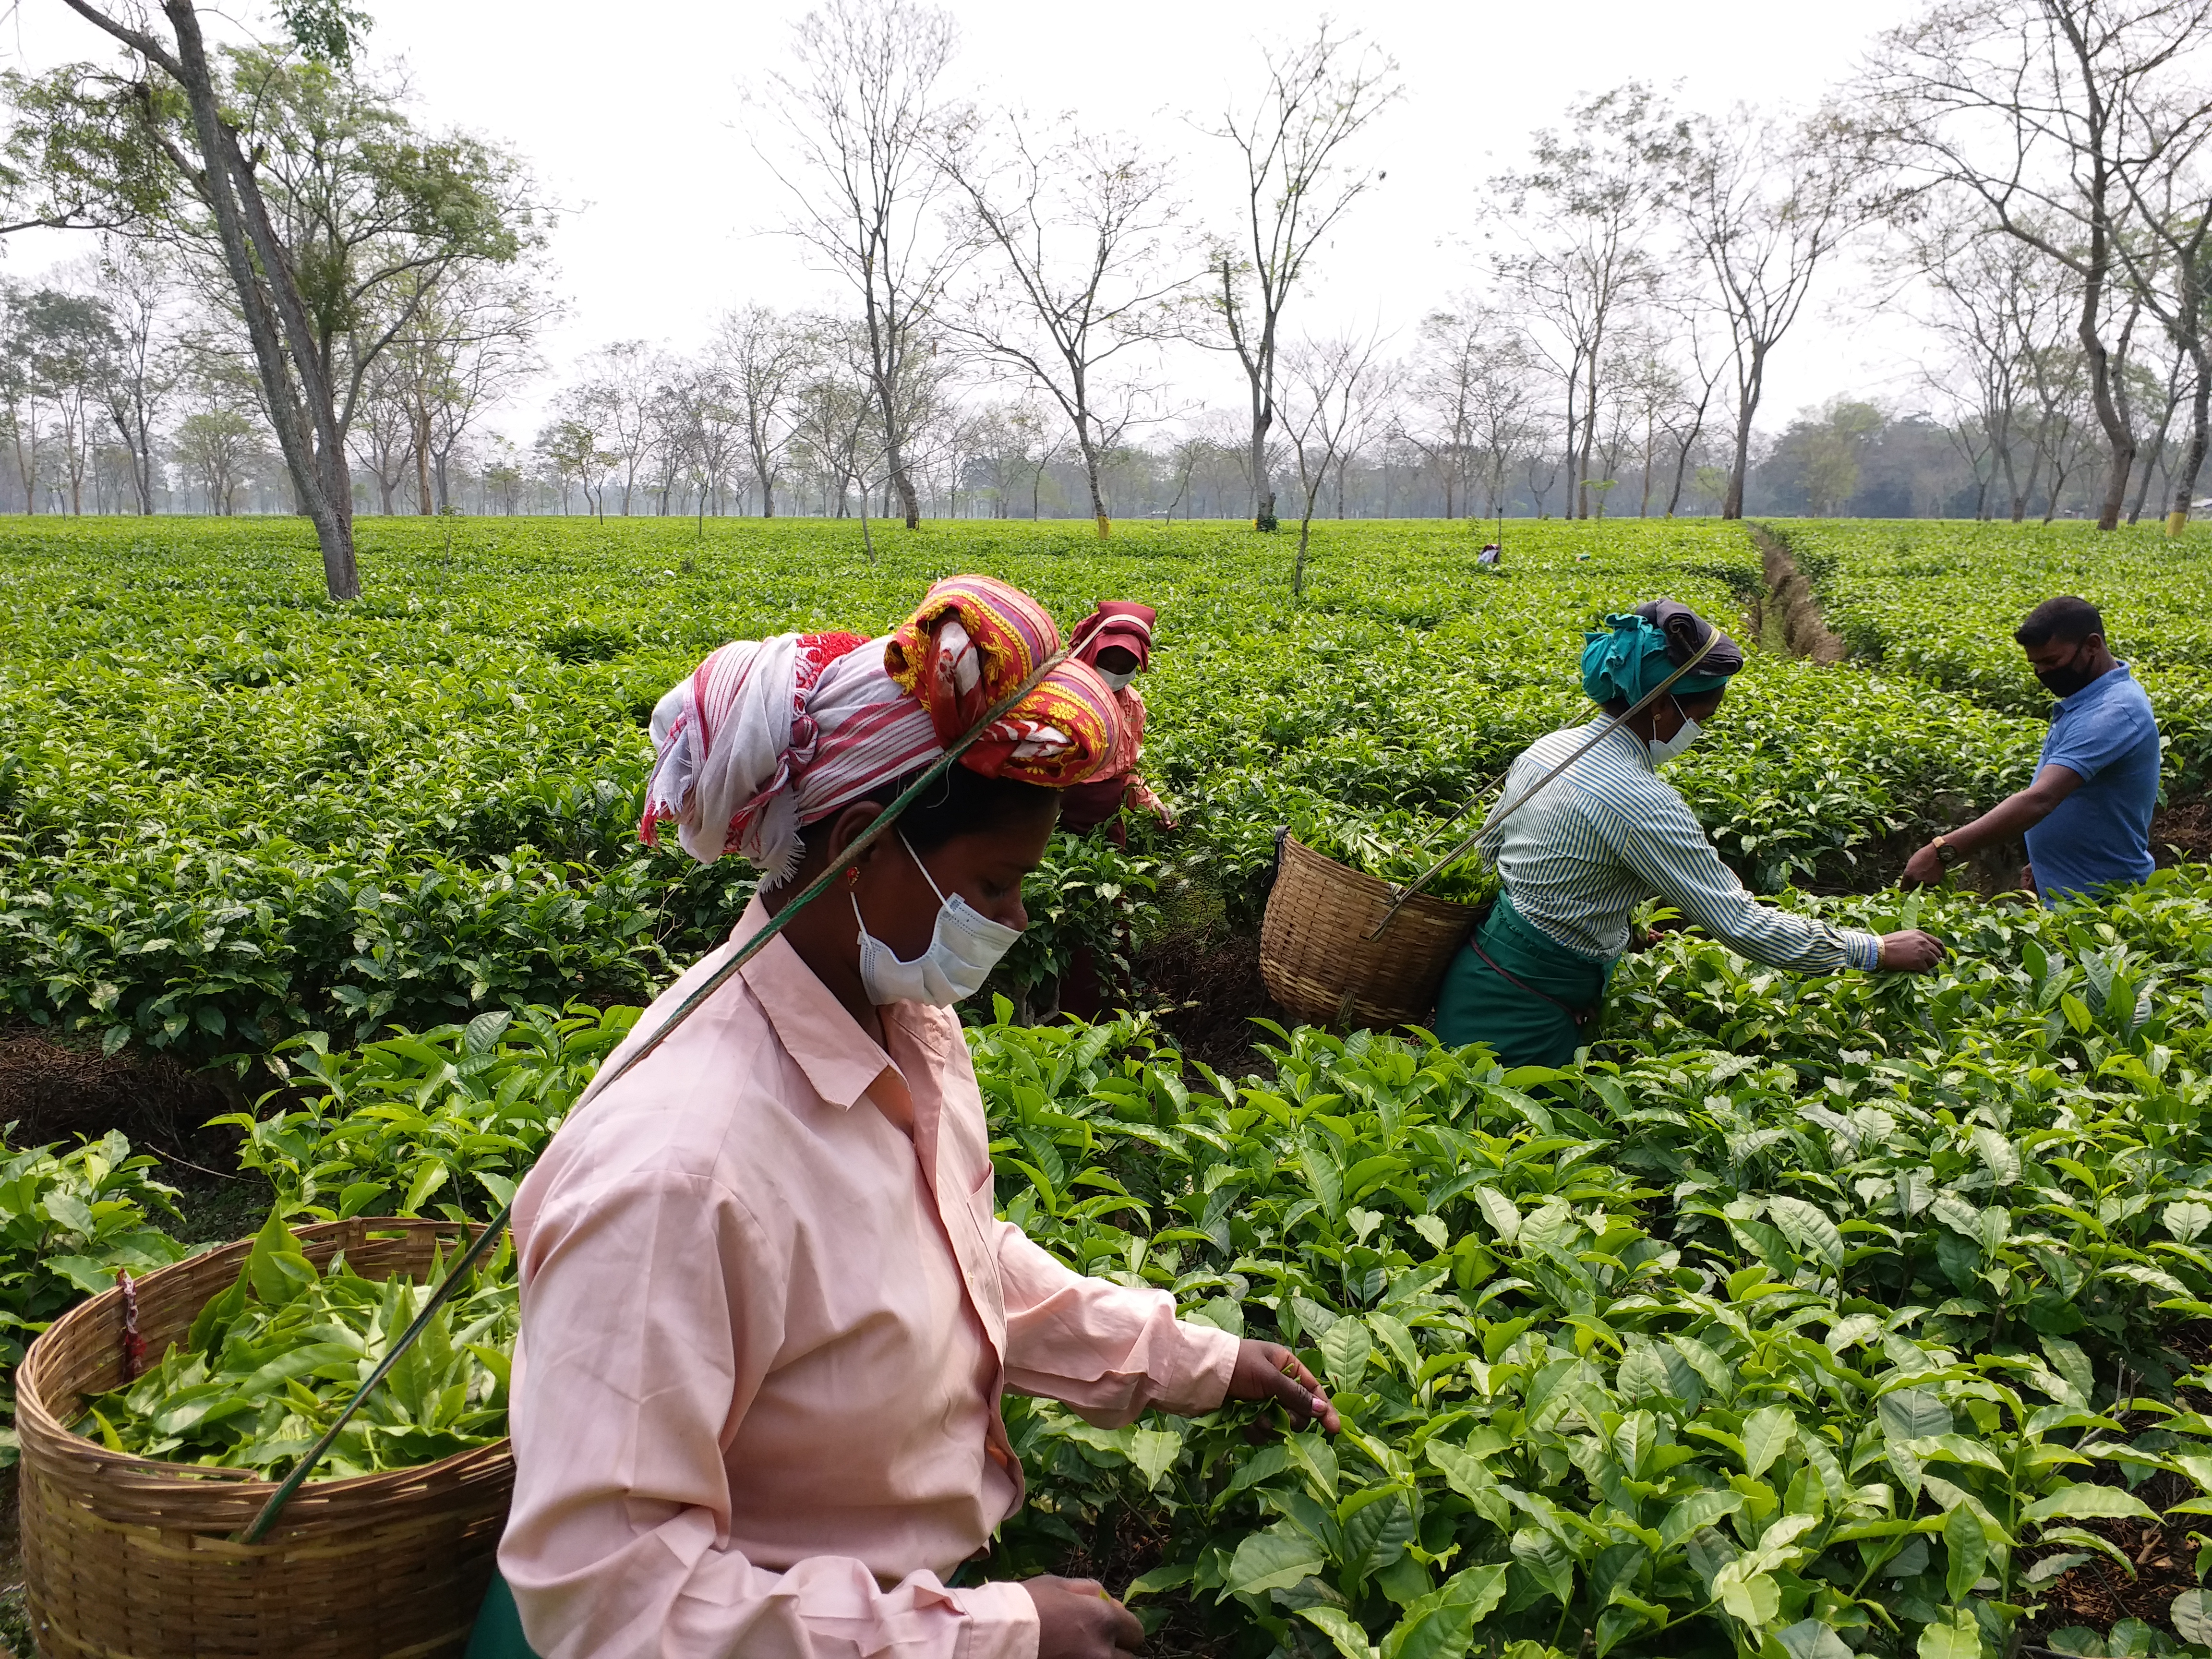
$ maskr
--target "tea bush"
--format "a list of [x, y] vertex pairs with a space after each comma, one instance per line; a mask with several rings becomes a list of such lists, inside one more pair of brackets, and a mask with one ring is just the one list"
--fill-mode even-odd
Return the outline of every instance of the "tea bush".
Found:
[[[1024, 1028], [1006, 1005], [969, 1034], [989, 1115], [1001, 1211], [1078, 1269], [1174, 1291], [1188, 1317], [1292, 1344], [1329, 1383], [1348, 1428], [1252, 1447], [1248, 1407], [1103, 1431], [1045, 1402], [1008, 1402], [1032, 1492], [998, 1545], [994, 1571], [1054, 1568], [1130, 1528], [1156, 1542], [1132, 1594], [1236, 1652], [1403, 1651], [1556, 1653], [2006, 1653], [2057, 1577], [2092, 1558], [2132, 1571], [2096, 1522], [2152, 1517], [2150, 1476], [2212, 1492], [2212, 1425], [2189, 1407], [2212, 1382], [2167, 1342], [2178, 1323], [2212, 1314], [2212, 874], [2182, 872], [2100, 905], [2049, 913], [1949, 897], [1832, 901], [1839, 921], [1936, 927], [1961, 948], [1926, 980], [1775, 976], [1693, 935], [1669, 935], [1618, 972], [1605, 1038], [1583, 1067], [1502, 1073], [1480, 1048], [1455, 1053], [1420, 1037], [1275, 1031], [1261, 1072], [1231, 1079], [1178, 1054], [1145, 1018]], [[483, 1216], [550, 1133], [629, 1016], [533, 1010], [511, 1023], [396, 1038], [349, 1055], [295, 1049], [309, 1103], [256, 1125], [250, 1154], [288, 1199], [331, 1214], [373, 1188], [406, 1212]]]

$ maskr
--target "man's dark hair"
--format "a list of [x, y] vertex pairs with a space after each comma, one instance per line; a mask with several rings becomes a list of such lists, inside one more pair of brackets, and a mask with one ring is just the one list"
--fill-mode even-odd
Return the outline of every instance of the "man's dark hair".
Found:
[[2059, 596], [2044, 601], [2032, 611], [2014, 634], [2015, 641], [2025, 647], [2036, 648], [2055, 641], [2075, 645], [2093, 635], [2104, 635], [2104, 623], [2097, 607], [2078, 596]]

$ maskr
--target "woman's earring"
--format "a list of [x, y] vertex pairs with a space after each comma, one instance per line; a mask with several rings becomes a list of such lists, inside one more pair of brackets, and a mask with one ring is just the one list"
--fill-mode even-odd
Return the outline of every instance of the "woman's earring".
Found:
[[860, 872], [856, 866], [848, 867], [845, 872], [845, 881], [848, 888], [856, 888]]

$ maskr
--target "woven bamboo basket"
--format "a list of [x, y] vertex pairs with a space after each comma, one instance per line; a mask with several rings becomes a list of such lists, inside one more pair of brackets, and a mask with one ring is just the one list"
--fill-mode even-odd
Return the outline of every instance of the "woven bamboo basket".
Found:
[[1418, 893], [1405, 903], [1376, 939], [1367, 939], [1389, 910], [1394, 891], [1389, 884], [1322, 855], [1286, 835], [1282, 838], [1279, 869], [1265, 911], [1260, 944], [1263, 979], [1277, 1001], [1304, 1021], [1329, 1026], [1352, 1024], [1379, 1028], [1430, 1022], [1443, 974], [1474, 923], [1475, 907]]
[[[235, 1543], [275, 1488], [246, 1472], [197, 1468], [119, 1454], [70, 1431], [86, 1397], [122, 1384], [121, 1294], [112, 1290], [71, 1310], [36, 1340], [17, 1376], [22, 1554], [31, 1626], [44, 1659], [416, 1659], [462, 1655], [490, 1577], [514, 1482], [513, 1458], [505, 1440], [416, 1468], [304, 1485], [261, 1544]], [[424, 1273], [437, 1244], [450, 1256], [465, 1233], [455, 1223], [357, 1218], [295, 1229], [307, 1255], [321, 1267], [338, 1249], [365, 1278]], [[137, 1283], [139, 1327], [149, 1362], [184, 1337], [202, 1307], [234, 1282], [252, 1244], [249, 1239], [154, 1273]]]

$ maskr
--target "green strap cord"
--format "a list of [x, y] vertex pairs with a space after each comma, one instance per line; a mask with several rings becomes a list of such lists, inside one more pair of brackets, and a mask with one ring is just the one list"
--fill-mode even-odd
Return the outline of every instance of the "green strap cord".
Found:
[[[576, 1109], [643, 1060], [758, 953], [805, 906], [820, 896], [894, 825], [902, 811], [1073, 653], [1070, 646], [1048, 657], [1016, 690], [991, 708], [854, 840], [846, 851], [680, 1003], [670, 1017], [611, 1072], [594, 1079]], [[489, 1253], [508, 1224], [513, 1207], [511, 1200], [482, 1231], [427, 1299], [421, 1311], [374, 1369], [329, 1428], [278, 1486], [237, 1541], [251, 1545], [261, 1541], [274, 1526], [280, 1513], [371, 1393], [422, 1334], [437, 1311]]]

